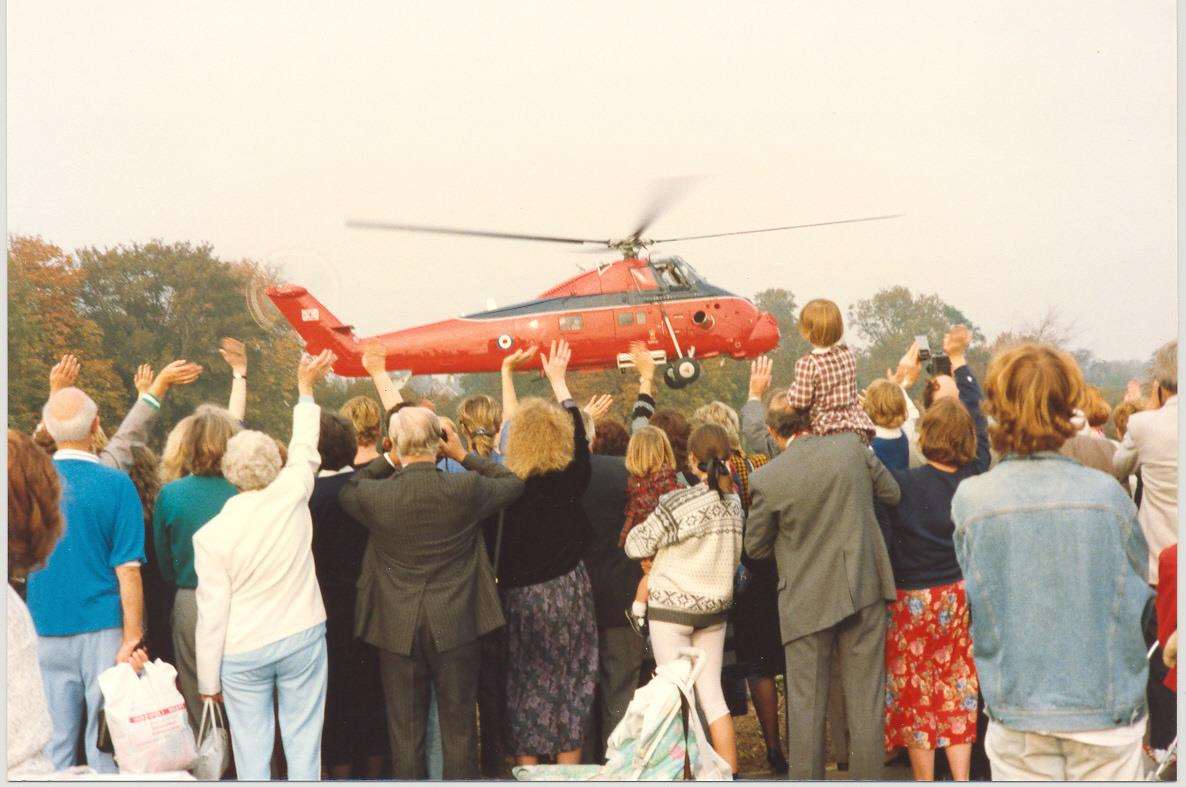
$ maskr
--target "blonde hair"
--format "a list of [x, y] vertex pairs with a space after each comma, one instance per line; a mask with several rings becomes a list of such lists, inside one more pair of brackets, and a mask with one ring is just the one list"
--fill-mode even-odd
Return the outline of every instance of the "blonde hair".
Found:
[[695, 410], [690, 421], [690, 427], [693, 431], [698, 427], [705, 424], [713, 424], [722, 428], [725, 432], [734, 451], [740, 448], [740, 422], [738, 414], [733, 408], [721, 401], [714, 401]]
[[373, 447], [378, 443], [382, 430], [382, 412], [379, 404], [367, 396], [356, 396], [347, 401], [339, 410], [340, 414], [351, 422], [355, 430], [359, 444]]
[[221, 474], [221, 463], [228, 441], [240, 431], [240, 426], [232, 414], [223, 408], [208, 404], [198, 406], [195, 412], [179, 421], [167, 437], [161, 461], [161, 482], [167, 483], [187, 475], [214, 476]]
[[900, 386], [884, 377], [871, 383], [865, 393], [863, 408], [875, 425], [888, 429], [898, 428], [907, 420], [908, 414], [905, 395]]
[[572, 462], [575, 447], [574, 426], [571, 416], [557, 405], [538, 398], [530, 398], [522, 400], [511, 422], [507, 442], [505, 466], [521, 478], [562, 470]]
[[675, 456], [669, 440], [663, 431], [653, 426], [647, 425], [639, 428], [631, 437], [626, 451], [625, 462], [627, 471], [634, 476], [645, 476], [666, 468], [676, 470]]
[[832, 301], [825, 299], [814, 299], [805, 305], [799, 314], [799, 328], [801, 335], [816, 347], [830, 347], [841, 340], [844, 330], [843, 319], [839, 307]]
[[92, 442], [92, 450], [97, 454], [105, 449], [109, 441], [108, 437], [103, 429], [101, 424], [98, 424], [91, 436]]
[[993, 420], [989, 427], [992, 447], [999, 453], [1031, 454], [1036, 452], [1057, 450], [1078, 431], [1075, 420], [1075, 410], [1082, 402], [1085, 387], [1081, 372], [1072, 357], [1063, 351], [1044, 345], [1025, 343], [996, 356], [990, 362], [984, 387], [985, 399], [984, 410]]
[[488, 457], [494, 452], [496, 439], [502, 417], [502, 409], [499, 402], [486, 394], [476, 394], [465, 398], [460, 404], [458, 410], [458, 431], [468, 444], [469, 449], [481, 456]]

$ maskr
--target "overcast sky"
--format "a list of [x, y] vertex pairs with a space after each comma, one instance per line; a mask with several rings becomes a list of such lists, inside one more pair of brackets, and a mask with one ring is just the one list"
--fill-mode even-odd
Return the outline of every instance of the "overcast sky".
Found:
[[153, 239], [209, 241], [220, 256], [277, 262], [361, 333], [379, 332], [527, 299], [595, 260], [561, 246], [360, 231], [343, 226], [349, 217], [596, 237], [628, 233], [656, 178], [707, 176], [652, 229], [660, 238], [897, 212], [898, 220], [669, 245], [711, 281], [745, 296], [772, 285], [847, 305], [895, 283], [942, 296], [992, 335], [1056, 308], [1079, 325], [1078, 343], [1105, 358], [1143, 357], [1176, 333], [1174, 2], [830, 3], [601, 3], [581, 6], [563, 3], [93, 3], [17, 0], [8, 4], [8, 230], [40, 235], [66, 248]]

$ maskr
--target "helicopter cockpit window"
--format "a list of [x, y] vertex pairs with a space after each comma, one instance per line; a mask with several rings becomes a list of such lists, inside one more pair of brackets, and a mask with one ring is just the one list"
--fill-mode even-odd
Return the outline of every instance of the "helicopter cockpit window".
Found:
[[695, 271], [687, 263], [682, 260], [676, 260], [675, 265], [685, 281], [690, 285], [698, 282], [699, 278]]
[[653, 264], [653, 266], [657, 272], [660, 280], [667, 289], [688, 289], [689, 283], [682, 272], [673, 261], [661, 261]]

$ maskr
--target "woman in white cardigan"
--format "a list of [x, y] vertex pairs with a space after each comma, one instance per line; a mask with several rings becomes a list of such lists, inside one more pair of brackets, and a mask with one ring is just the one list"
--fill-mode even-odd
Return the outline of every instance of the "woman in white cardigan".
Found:
[[727, 612], [733, 603], [733, 578], [742, 554], [743, 512], [727, 463], [732, 451], [730, 439], [722, 427], [708, 423], [697, 428], [688, 439], [689, 470], [701, 483], [665, 494], [647, 519], [630, 530], [624, 548], [628, 557], [654, 560], [648, 576], [648, 623], [653, 654], [658, 665], [677, 659], [684, 648], [698, 648], [704, 652], [704, 663], [695, 682], [695, 692], [706, 719], [713, 748], [737, 772], [738, 764], [733, 723], [722, 690], [721, 677]]
[[289, 780], [320, 780], [321, 740], [327, 682], [326, 617], [311, 551], [312, 523], [308, 502], [320, 462], [318, 450], [320, 411], [312, 396], [314, 383], [328, 372], [336, 357], [327, 350], [315, 358], [302, 358], [298, 371], [299, 402], [294, 408], [292, 436], [284, 469], [274, 440], [261, 432], [241, 431], [229, 441], [222, 462], [223, 475], [240, 490], [194, 537], [197, 606], [196, 655], [199, 692], [203, 698], [225, 702], [239, 779], [268, 780], [275, 733], [273, 693], [278, 693], [281, 730]]

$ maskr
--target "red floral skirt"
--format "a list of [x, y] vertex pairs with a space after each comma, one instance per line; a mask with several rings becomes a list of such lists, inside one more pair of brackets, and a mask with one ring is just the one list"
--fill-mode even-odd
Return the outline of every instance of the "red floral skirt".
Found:
[[978, 680], [973, 660], [969, 609], [963, 580], [955, 583], [919, 590], [897, 590], [897, 601], [890, 604], [891, 619], [886, 636], [886, 719], [885, 746], [887, 750], [903, 747], [932, 750], [976, 741]]

